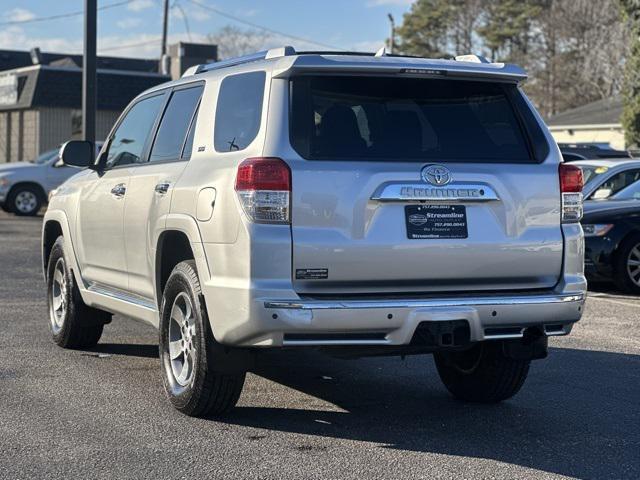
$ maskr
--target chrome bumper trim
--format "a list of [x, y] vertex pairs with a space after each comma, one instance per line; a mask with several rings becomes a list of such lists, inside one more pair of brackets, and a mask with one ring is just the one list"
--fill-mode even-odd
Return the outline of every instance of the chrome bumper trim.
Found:
[[420, 299], [398, 300], [347, 300], [343, 301], [325, 300], [264, 300], [264, 307], [268, 309], [324, 310], [359, 309], [368, 309], [383, 308], [387, 309], [402, 308], [454, 307], [475, 306], [535, 305], [550, 304], [560, 304], [574, 302], [585, 302], [585, 293], [572, 293], [570, 294], [558, 294], [482, 297], [469, 297], [446, 299]]

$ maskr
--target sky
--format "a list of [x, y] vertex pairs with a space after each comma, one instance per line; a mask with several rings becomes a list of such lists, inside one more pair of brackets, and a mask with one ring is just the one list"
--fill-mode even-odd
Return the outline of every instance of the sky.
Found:
[[[374, 51], [381, 47], [389, 34], [388, 13], [393, 13], [397, 23], [401, 23], [403, 13], [409, 10], [412, 0], [184, 0], [170, 0], [169, 43], [180, 41], [204, 42], [208, 33], [212, 33], [229, 24], [242, 28], [253, 28], [225, 15], [273, 30], [267, 46], [292, 45], [298, 49], [327, 49], [331, 47], [345, 50]], [[44, 52], [78, 53], [82, 52], [83, 15], [67, 15], [83, 11], [84, 0], [0, 0], [0, 49], [28, 50], [37, 46]], [[160, 54], [160, 41], [162, 25], [162, 0], [98, 0], [98, 55], [157, 58]], [[45, 21], [42, 17], [63, 16]]]

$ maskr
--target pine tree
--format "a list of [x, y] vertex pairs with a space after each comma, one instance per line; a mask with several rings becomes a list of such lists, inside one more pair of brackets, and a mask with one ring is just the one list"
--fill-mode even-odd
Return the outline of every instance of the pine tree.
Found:
[[416, 0], [409, 12], [404, 15], [403, 23], [397, 32], [400, 39], [399, 50], [406, 54], [435, 58], [451, 56], [448, 39], [449, 30], [456, 3], [446, 0]]

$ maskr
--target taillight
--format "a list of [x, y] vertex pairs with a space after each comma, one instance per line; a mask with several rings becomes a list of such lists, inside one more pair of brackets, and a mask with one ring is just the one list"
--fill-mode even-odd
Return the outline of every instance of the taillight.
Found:
[[581, 168], [575, 165], [562, 163], [559, 167], [560, 186], [562, 198], [562, 222], [567, 223], [577, 222], [581, 220], [583, 213], [583, 198], [582, 194], [583, 184], [583, 174]]
[[279, 158], [248, 158], [239, 165], [236, 178], [235, 189], [244, 211], [253, 222], [264, 223], [290, 223], [290, 215], [291, 172], [287, 164]]

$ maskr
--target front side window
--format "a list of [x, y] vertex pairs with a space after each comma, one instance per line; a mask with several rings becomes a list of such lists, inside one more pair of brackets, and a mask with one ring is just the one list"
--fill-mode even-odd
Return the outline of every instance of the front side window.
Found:
[[632, 184], [640, 180], [640, 169], [635, 169], [631, 170], [628, 170], [615, 174], [611, 177], [603, 182], [594, 192], [591, 197], [591, 199], [605, 199], [610, 197], [621, 191]]
[[173, 92], [163, 115], [150, 155], [150, 162], [175, 160], [180, 159], [187, 134], [202, 94], [203, 88], [202, 84], [194, 87], [177, 90]]
[[466, 80], [356, 76], [301, 76], [291, 80], [292, 118], [290, 124], [292, 146], [306, 159], [342, 159], [355, 160], [489, 162], [524, 163], [533, 162], [525, 131], [516, 113], [516, 101], [512, 105], [511, 97], [519, 95], [516, 85]]
[[105, 164], [105, 168], [112, 168], [117, 166], [128, 165], [143, 162], [142, 156], [145, 144], [154, 125], [155, 120], [164, 101], [164, 93], [141, 100], [130, 109], [116, 130], [111, 140], [107, 154], [107, 159]]
[[265, 72], [252, 72], [225, 77], [221, 84], [215, 118], [214, 147], [217, 152], [239, 151], [245, 149], [256, 137], [260, 128], [266, 76]]

